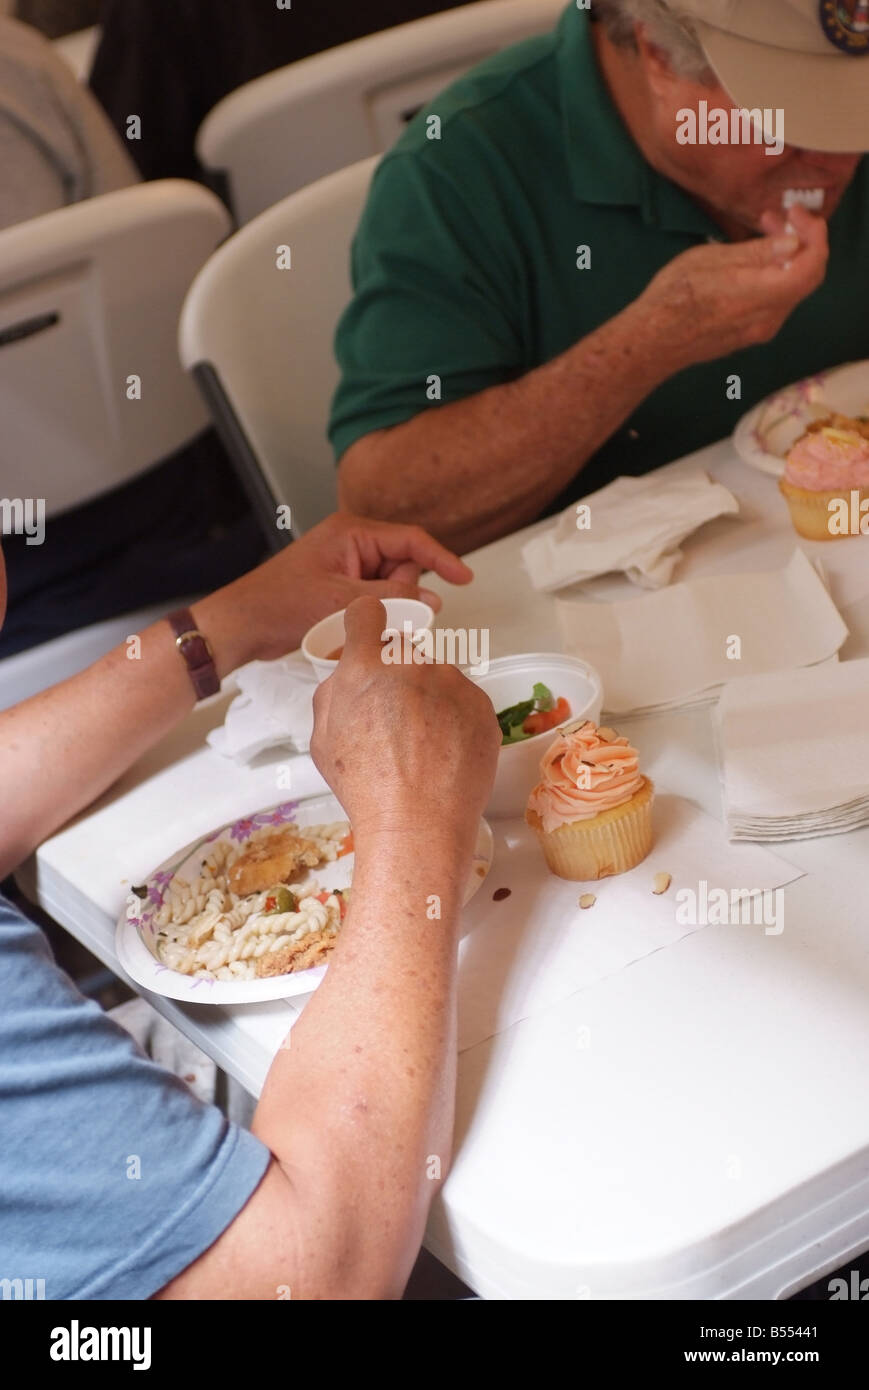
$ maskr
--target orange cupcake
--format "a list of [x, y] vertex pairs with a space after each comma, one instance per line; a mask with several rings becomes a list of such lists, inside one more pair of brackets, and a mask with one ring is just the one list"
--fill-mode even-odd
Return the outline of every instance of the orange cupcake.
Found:
[[540, 766], [541, 779], [530, 795], [524, 818], [536, 832], [550, 871], [563, 878], [578, 881], [591, 881], [627, 871], [641, 862], [651, 850], [653, 783], [639, 772], [639, 756], [627, 739], [608, 727], [598, 728], [589, 720], [574, 730], [559, 733], [545, 753]]

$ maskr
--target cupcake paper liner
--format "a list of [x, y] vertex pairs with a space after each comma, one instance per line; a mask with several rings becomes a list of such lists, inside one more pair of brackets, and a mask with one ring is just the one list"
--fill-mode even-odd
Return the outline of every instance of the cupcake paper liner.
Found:
[[815, 491], [799, 488], [783, 478], [779, 480], [779, 489], [787, 500], [793, 525], [797, 533], [807, 539], [826, 541], [850, 538], [851, 533], [844, 535], [831, 531], [829, 525], [831, 518], [829, 507], [830, 501], [844, 501], [850, 509], [851, 491], [858, 492], [861, 503], [869, 497], [869, 488], [839, 489], [828, 491]]
[[577, 821], [550, 832], [544, 831], [539, 816], [534, 811], [526, 812], [526, 819], [536, 832], [549, 868], [556, 876], [575, 881], [594, 881], [624, 872], [636, 866], [648, 855], [652, 846], [651, 810], [653, 799], [653, 785], [648, 778], [643, 778], [643, 785], [628, 802], [588, 820]]

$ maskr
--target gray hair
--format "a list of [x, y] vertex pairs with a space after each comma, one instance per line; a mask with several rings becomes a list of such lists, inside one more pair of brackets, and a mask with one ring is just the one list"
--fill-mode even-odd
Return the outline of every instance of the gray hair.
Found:
[[608, 38], [617, 46], [636, 49], [635, 25], [641, 25], [651, 43], [665, 54], [673, 71], [681, 76], [698, 81], [711, 81], [712, 75], [708, 61], [690, 19], [680, 12], [678, 0], [671, 0], [670, 5], [661, 0], [594, 0], [593, 14], [603, 25]]

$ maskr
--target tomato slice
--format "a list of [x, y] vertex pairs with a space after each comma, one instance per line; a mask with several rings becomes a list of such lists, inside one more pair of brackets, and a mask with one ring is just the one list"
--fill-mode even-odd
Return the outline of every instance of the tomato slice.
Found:
[[324, 905], [333, 893], [337, 896], [339, 905], [339, 920], [343, 921], [348, 909], [349, 905], [342, 891], [338, 890], [325, 890], [316, 895], [316, 899]]
[[522, 726], [525, 735], [533, 736], [553, 729], [570, 717], [571, 710], [568, 701], [563, 697], [559, 697], [551, 711], [537, 711], [527, 716]]
[[340, 846], [337, 858], [354, 852], [354, 844], [352, 830], [340, 841]]

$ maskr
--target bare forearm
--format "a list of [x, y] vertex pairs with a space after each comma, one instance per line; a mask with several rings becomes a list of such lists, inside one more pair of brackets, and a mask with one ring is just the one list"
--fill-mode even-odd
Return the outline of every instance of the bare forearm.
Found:
[[398, 1295], [420, 1244], [429, 1205], [449, 1162], [454, 1101], [456, 930], [462, 888], [469, 865], [472, 834], [460, 840], [408, 833], [357, 846], [352, 905], [326, 979], [308, 1006], [272, 1067], [252, 1127], [278, 1158], [296, 1194], [299, 1211], [294, 1279], [300, 1297]]
[[631, 306], [557, 358], [516, 381], [487, 390], [463, 401], [425, 411], [408, 422], [360, 439], [343, 457], [340, 473], [341, 502], [350, 509], [397, 520], [414, 520], [460, 551], [473, 549], [534, 520], [632, 411], [672, 370], [646, 316]]
[[[129, 641], [78, 675], [0, 715], [0, 772], [7, 795], [0, 798], [0, 876], [10, 871], [43, 840], [102, 792], [193, 708], [193, 689], [168, 624], [162, 620], [140, 634], [141, 650]], [[364, 591], [416, 594], [416, 576], [426, 567], [454, 582], [468, 582], [472, 572], [415, 528], [403, 530], [335, 514], [256, 569], [193, 605], [193, 621], [210, 641], [219, 678], [252, 659], [272, 660], [296, 648], [307, 628], [325, 615], [343, 608]]]
[[[115, 649], [78, 675], [0, 714], [0, 757], [7, 794], [0, 810], [0, 878], [13, 869], [42, 841], [105, 790], [192, 709], [196, 697], [169, 625], [161, 620], [139, 634], [141, 650], [131, 643]], [[212, 642], [218, 673], [222, 677], [247, 658], [247, 648], [230, 631], [220, 603], [208, 598], [193, 608], [194, 618]]]

